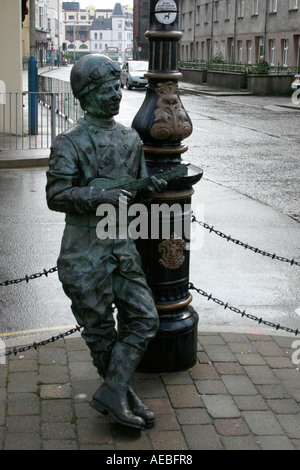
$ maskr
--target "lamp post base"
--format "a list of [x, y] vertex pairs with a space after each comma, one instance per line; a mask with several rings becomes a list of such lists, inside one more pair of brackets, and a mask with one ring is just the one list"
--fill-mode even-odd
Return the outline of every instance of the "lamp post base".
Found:
[[198, 314], [190, 305], [170, 314], [160, 316], [160, 324], [158, 332], [155, 338], [151, 341], [143, 358], [136, 371], [151, 373], [178, 372], [186, 370], [194, 366], [197, 361], [197, 343], [198, 321]]

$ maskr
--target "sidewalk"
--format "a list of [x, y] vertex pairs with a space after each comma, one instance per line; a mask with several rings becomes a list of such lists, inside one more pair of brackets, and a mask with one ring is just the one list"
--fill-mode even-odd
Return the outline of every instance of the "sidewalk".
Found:
[[[10, 355], [6, 365], [0, 365], [0, 449], [7, 450], [97, 450], [117, 451], [124, 450], [136, 454], [139, 450], [187, 452], [193, 450], [300, 450], [300, 372], [291, 361], [293, 337], [274, 334], [266, 334], [242, 333], [213, 330], [202, 332], [200, 327], [198, 342], [198, 363], [186, 372], [157, 374], [135, 373], [134, 386], [146, 404], [157, 413], [157, 421], [153, 428], [141, 432], [128, 429], [116, 424], [112, 418], [102, 415], [89, 406], [89, 401], [100, 382], [82, 337], [71, 337], [16, 355]], [[27, 337], [26, 343], [33, 341]]]

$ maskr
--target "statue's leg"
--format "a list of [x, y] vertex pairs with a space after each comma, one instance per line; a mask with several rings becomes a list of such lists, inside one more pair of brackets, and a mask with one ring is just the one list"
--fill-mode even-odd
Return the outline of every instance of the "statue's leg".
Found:
[[82, 336], [89, 348], [93, 363], [97, 369], [101, 377], [105, 377], [109, 362], [112, 349], [117, 339], [117, 335], [112, 307], [113, 297], [112, 281], [108, 278], [104, 285], [86, 291], [81, 293], [64, 285], [64, 290], [70, 298], [72, 302], [71, 308], [74, 315], [79, 326], [83, 327]]
[[145, 422], [141, 417], [134, 414], [130, 408], [128, 401], [128, 389], [130, 380], [144, 353], [144, 352], [123, 342], [117, 341], [112, 351], [108, 368], [104, 383], [100, 387], [94, 395], [90, 405], [100, 412], [104, 414], [110, 413], [113, 418], [119, 423], [126, 426], [138, 429], [145, 429]]
[[[145, 351], [150, 340], [155, 336], [158, 326], [158, 315], [155, 306], [152, 294], [147, 284], [145, 276], [142, 270], [138, 255], [134, 244], [127, 241], [127, 258], [123, 253], [120, 269], [114, 275], [115, 302], [118, 312], [117, 316], [118, 336], [119, 340]], [[136, 393], [131, 385], [128, 386], [128, 399], [129, 405], [133, 412], [144, 419], [147, 427], [153, 426], [155, 419], [155, 415], [142, 401]]]
[[[127, 426], [142, 429], [153, 424], [155, 419], [154, 413], [147, 408], [135, 393], [130, 385], [131, 378], [142, 358], [149, 342], [156, 334], [158, 326], [158, 318], [151, 292], [146, 283], [144, 273], [133, 269], [135, 261], [132, 260], [126, 265], [132, 269], [122, 273], [122, 264], [113, 274], [114, 301], [118, 310], [117, 318], [118, 322], [118, 339], [112, 351], [110, 362], [104, 383], [94, 395], [91, 405], [102, 413], [110, 413], [116, 421]], [[123, 255], [122, 260], [126, 260]]]

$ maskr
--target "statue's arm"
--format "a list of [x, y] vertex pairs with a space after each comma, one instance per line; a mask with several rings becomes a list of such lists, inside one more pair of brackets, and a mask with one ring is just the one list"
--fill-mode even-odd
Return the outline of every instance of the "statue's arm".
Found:
[[[163, 179], [152, 176], [151, 178], [152, 182], [148, 186], [148, 187], [143, 190], [138, 191], [137, 198], [147, 203], [152, 201], [155, 192], [161, 192], [168, 185]], [[145, 159], [144, 152], [141, 146], [140, 155], [140, 160], [139, 173], [138, 178], [148, 178], [148, 172]]]
[[78, 156], [77, 150], [71, 140], [65, 136], [59, 136], [54, 142], [51, 148], [51, 152], [49, 162], [49, 169], [47, 172], [47, 177], [46, 194], [48, 207], [52, 210], [60, 212], [81, 214], [90, 212], [96, 209], [103, 199], [103, 191], [87, 186], [80, 186], [80, 174]]

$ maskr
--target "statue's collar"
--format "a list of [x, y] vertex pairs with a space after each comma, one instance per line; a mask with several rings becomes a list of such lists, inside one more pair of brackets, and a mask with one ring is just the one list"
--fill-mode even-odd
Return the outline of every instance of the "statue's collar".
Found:
[[109, 118], [100, 118], [86, 113], [84, 117], [85, 120], [90, 124], [92, 124], [98, 127], [106, 129], [111, 129], [115, 127], [116, 125], [116, 123], [113, 117]]

